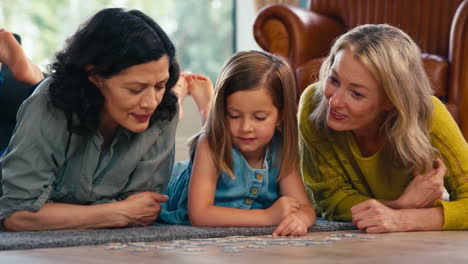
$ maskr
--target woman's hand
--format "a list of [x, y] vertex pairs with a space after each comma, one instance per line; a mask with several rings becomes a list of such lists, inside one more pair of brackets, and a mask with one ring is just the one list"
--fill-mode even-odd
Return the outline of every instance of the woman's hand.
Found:
[[305, 235], [308, 231], [308, 218], [304, 214], [304, 212], [300, 210], [297, 210], [292, 212], [285, 217], [274, 231], [272, 236], [298, 236]]
[[352, 221], [359, 229], [368, 233], [380, 233], [393, 232], [404, 231], [404, 224], [402, 220], [402, 215], [401, 211], [390, 208], [383, 204], [373, 199], [362, 202], [351, 208], [352, 217]]
[[444, 177], [447, 170], [441, 159], [436, 159], [436, 168], [431, 170], [424, 174], [416, 174], [414, 178], [406, 188], [402, 195], [398, 198], [395, 202], [398, 208], [395, 209], [408, 209], [427, 208], [432, 206], [435, 201], [441, 199], [444, 191]]
[[121, 203], [125, 204], [124, 212], [124, 216], [126, 217], [128, 226], [147, 226], [156, 220], [158, 216], [161, 209], [160, 203], [168, 201], [170, 199], [166, 196], [158, 193], [150, 192], [144, 192], [131, 195]]
[[297, 211], [299, 209], [300, 205], [298, 201], [294, 198], [285, 196], [282, 196], [274, 202], [275, 203], [268, 208], [266, 210], [269, 215], [269, 217], [272, 221], [272, 224], [275, 225], [280, 224], [285, 217], [293, 212]]

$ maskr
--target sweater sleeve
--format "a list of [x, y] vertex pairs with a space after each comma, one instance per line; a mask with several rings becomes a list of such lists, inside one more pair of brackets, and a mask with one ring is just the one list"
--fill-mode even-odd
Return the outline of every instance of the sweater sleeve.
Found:
[[331, 221], [351, 221], [351, 207], [371, 198], [363, 194], [357, 190], [343, 167], [339, 158], [323, 134], [326, 133], [315, 126], [309, 118], [310, 115], [314, 109], [313, 100], [315, 86], [310, 86], [302, 93], [299, 108], [299, 135], [301, 164], [301, 168], [305, 184], [314, 203], [318, 214]]
[[445, 107], [438, 99], [433, 97], [434, 107], [432, 123], [430, 131], [432, 144], [438, 150], [447, 170], [445, 177], [445, 185], [450, 195], [450, 201], [437, 201], [435, 206], [443, 206], [444, 220], [443, 230], [457, 230], [468, 229], [468, 145], [457, 125]]

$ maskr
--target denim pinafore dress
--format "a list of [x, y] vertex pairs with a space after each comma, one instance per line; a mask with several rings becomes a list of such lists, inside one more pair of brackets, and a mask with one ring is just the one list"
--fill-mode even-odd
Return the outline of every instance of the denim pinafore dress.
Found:
[[[279, 197], [279, 190], [277, 180], [279, 173], [280, 165], [277, 159], [280, 148], [281, 140], [279, 136], [275, 135], [268, 146], [264, 160], [262, 169], [252, 169], [248, 164], [240, 152], [235, 148], [232, 149], [234, 179], [224, 172], [219, 175], [215, 194], [214, 205], [218, 206], [241, 209], [265, 209], [271, 206]], [[193, 159], [187, 161], [177, 162], [174, 166], [170, 181], [166, 193], [171, 199], [167, 202], [162, 204], [162, 209], [158, 218], [162, 222], [172, 224], [190, 224], [188, 213], [188, 191]]]

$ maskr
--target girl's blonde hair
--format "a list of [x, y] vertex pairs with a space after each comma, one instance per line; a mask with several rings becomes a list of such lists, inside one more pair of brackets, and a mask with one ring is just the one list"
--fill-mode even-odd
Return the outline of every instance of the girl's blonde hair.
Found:
[[[297, 120], [297, 96], [293, 72], [286, 61], [272, 54], [258, 51], [243, 51], [235, 54], [225, 63], [219, 75], [215, 88], [215, 94], [206, 123], [199, 134], [204, 133], [207, 138], [212, 157], [219, 170], [228, 173], [233, 179], [232, 140], [229, 131], [226, 106], [227, 98], [235, 92], [263, 87], [267, 88], [278, 111], [281, 125], [277, 132], [282, 136], [282, 140], [278, 158], [275, 162], [281, 168], [279, 178], [297, 169], [298, 165], [298, 143]], [[190, 142], [191, 151], [195, 148], [196, 140], [195, 138]]]
[[380, 25], [363, 25], [355, 28], [338, 38], [331, 50], [329, 55], [321, 67], [318, 88], [315, 92], [313, 99], [320, 103], [310, 117], [319, 127], [326, 127], [326, 116], [328, 103], [323, 94], [324, 88], [336, 55], [340, 50], [348, 49], [354, 53], [354, 57], [363, 63], [382, 87], [387, 98], [394, 107], [386, 116], [382, 124], [380, 132], [386, 136], [386, 149], [389, 150], [397, 164], [412, 171], [423, 172], [433, 167], [433, 160], [438, 151], [430, 143], [429, 127], [433, 109], [433, 104], [431, 98], [433, 92], [421, 60], [419, 48], [409, 36], [401, 30], [390, 25], [382, 24]]

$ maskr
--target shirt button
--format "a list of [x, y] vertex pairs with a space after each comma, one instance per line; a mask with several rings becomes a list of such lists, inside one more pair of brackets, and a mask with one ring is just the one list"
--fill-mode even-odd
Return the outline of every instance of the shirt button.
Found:
[[246, 197], [245, 202], [250, 205], [251, 203], [252, 205], [253, 200], [251, 198], [247, 198]]
[[256, 177], [257, 180], [262, 180], [264, 176], [263, 174], [257, 174]]
[[258, 190], [259, 192], [258, 188], [254, 187], [256, 188], [252, 188], [251, 191], [251, 193], [254, 195], [258, 194]]

